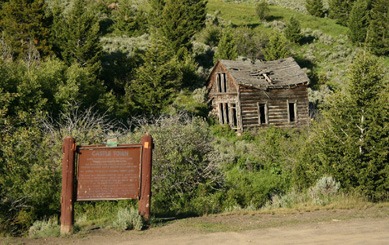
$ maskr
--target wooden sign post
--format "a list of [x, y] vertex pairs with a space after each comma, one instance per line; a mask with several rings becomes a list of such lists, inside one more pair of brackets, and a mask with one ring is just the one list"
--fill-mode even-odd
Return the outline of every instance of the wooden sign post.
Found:
[[[139, 213], [147, 222], [150, 217], [151, 185], [152, 155], [153, 140], [151, 136], [147, 134], [142, 137], [141, 144], [119, 145], [115, 147], [99, 146], [76, 146], [73, 138], [69, 137], [65, 138], [63, 148], [61, 210], [61, 234], [68, 234], [72, 231], [74, 220], [74, 201], [120, 200], [121, 199], [139, 199], [138, 205]], [[76, 163], [77, 160], [77, 173], [74, 175]]]
[[66, 234], [72, 232], [74, 220], [74, 207], [73, 209], [74, 203], [74, 160], [76, 147], [75, 144], [75, 140], [71, 137], [65, 137], [63, 144], [63, 149], [62, 172], [62, 178], [61, 201], [61, 219], [60, 217], [61, 225], [61, 234]]

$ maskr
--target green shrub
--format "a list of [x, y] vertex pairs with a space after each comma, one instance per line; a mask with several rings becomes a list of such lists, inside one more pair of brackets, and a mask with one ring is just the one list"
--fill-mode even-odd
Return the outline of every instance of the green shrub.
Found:
[[218, 187], [223, 180], [219, 167], [216, 160], [217, 154], [211, 144], [213, 138], [206, 121], [200, 118], [192, 118], [185, 114], [178, 114], [174, 116], [166, 116], [157, 118], [151, 123], [144, 121], [137, 122], [139, 125], [134, 134], [130, 134], [125, 137], [133, 139], [138, 139], [146, 132], [150, 133], [153, 137], [155, 146], [153, 154], [152, 199], [152, 209], [154, 213], [167, 215], [185, 213], [193, 213], [195, 211], [191, 202], [199, 195], [198, 189], [200, 185], [204, 187], [207, 192], [213, 190]]
[[337, 194], [340, 187], [340, 183], [335, 181], [334, 177], [329, 176], [325, 176], [321, 178], [320, 178], [313, 187], [309, 188], [308, 192], [312, 200], [315, 204], [325, 205], [329, 203], [331, 200], [331, 198]]
[[58, 225], [58, 221], [57, 217], [53, 217], [47, 220], [37, 221], [36, 220], [33, 224], [29, 229], [29, 237], [34, 238], [56, 237], [60, 236], [60, 226]]
[[272, 195], [284, 193], [287, 188], [281, 176], [280, 175], [263, 170], [253, 172], [236, 168], [234, 168], [227, 173], [226, 180], [227, 191], [224, 206], [227, 209], [236, 206], [243, 208], [251, 207], [252, 208], [257, 209], [263, 206], [269, 199]]
[[265, 0], [261, 0], [260, 2], [256, 4], [255, 8], [257, 16], [260, 20], [266, 20], [266, 19], [269, 15], [269, 13], [270, 11], [268, 2]]
[[115, 221], [113, 223], [113, 227], [123, 231], [128, 230], [134, 229], [140, 231], [144, 226], [144, 222], [142, 218], [139, 214], [137, 210], [133, 208], [127, 209], [129, 208], [120, 208], [117, 213], [117, 217]]

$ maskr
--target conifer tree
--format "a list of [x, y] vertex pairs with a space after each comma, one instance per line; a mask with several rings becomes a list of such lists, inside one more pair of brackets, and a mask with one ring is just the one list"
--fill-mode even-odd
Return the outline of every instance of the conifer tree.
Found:
[[214, 63], [221, 59], [231, 60], [235, 60], [238, 56], [237, 49], [237, 47], [235, 43], [234, 37], [232, 34], [232, 30], [228, 29], [224, 31], [218, 45], [218, 47], [214, 57]]
[[114, 22], [112, 26], [114, 35], [121, 36], [123, 35], [128, 36], [139, 36], [147, 32], [147, 18], [146, 13], [131, 1], [125, 0], [119, 0], [116, 8], [112, 9], [112, 21]]
[[2, 3], [0, 11], [0, 29], [2, 32], [6, 43], [12, 50], [14, 58], [23, 58], [29, 50], [33, 47], [39, 52], [40, 56], [44, 56], [51, 53], [51, 48], [49, 42], [51, 19], [45, 15], [46, 4], [44, 0], [9, 0]]
[[282, 34], [277, 32], [278, 33], [275, 33], [270, 36], [268, 44], [266, 46], [263, 51], [264, 55], [264, 57], [267, 61], [274, 60], [275, 60], [288, 57], [290, 55], [289, 48], [288, 40]]
[[191, 38], [205, 26], [206, 12], [206, 8], [207, 0], [167, 0], [160, 18], [161, 22], [160, 32], [159, 33], [167, 42], [175, 52], [175, 53], [179, 53], [180, 49], [191, 49]]
[[53, 35], [53, 43], [55, 43], [55, 50], [58, 56], [62, 58], [69, 66], [74, 63], [78, 63], [82, 67], [87, 67], [94, 74], [98, 74], [101, 68], [101, 60], [102, 47], [100, 43], [100, 37], [101, 35], [99, 21], [96, 14], [94, 13], [92, 9], [88, 8], [86, 0], [75, 0], [68, 11], [64, 11], [55, 14], [54, 18]]
[[324, 9], [323, 2], [322, 0], [306, 0], [306, 2], [305, 6], [309, 14], [310, 14], [313, 16], [319, 17], [323, 17], [324, 13]]
[[147, 50], [144, 56], [144, 65], [140, 67], [136, 70], [135, 79], [128, 86], [126, 90], [126, 98], [127, 96], [129, 106], [133, 107], [135, 112], [138, 114], [153, 116], [160, 114], [174, 99], [181, 85], [182, 79], [182, 74], [179, 63], [175, 57], [173, 50], [166, 46], [164, 41], [153, 38], [151, 46]]
[[342, 25], [347, 26], [348, 21], [350, 12], [355, 1], [356, 0], [330, 0], [329, 3], [329, 16], [334, 19], [336, 19], [338, 23]]
[[364, 0], [357, 0], [353, 6], [351, 10], [348, 22], [349, 32], [349, 38], [350, 38], [352, 42], [356, 43], [365, 41], [368, 24], [369, 5], [368, 1]]
[[372, 8], [370, 12], [370, 16], [369, 25], [367, 32], [366, 40], [367, 46], [374, 54], [379, 55], [389, 55], [389, 0], [373, 0], [372, 3]]
[[296, 43], [300, 41], [301, 37], [301, 30], [300, 23], [295, 17], [291, 17], [289, 21], [286, 26], [286, 28], [284, 31], [285, 36], [289, 41], [294, 42]]
[[354, 189], [365, 195], [370, 199], [375, 201], [388, 199], [389, 186], [389, 166], [387, 162], [389, 155], [389, 147], [387, 143], [389, 139], [389, 126], [388, 122], [389, 112], [389, 104], [387, 100], [389, 93], [389, 85], [384, 81], [382, 65], [377, 58], [365, 53], [359, 53], [355, 59], [349, 71], [350, 82], [348, 90], [343, 93], [339, 91], [327, 100], [322, 120], [314, 129], [314, 140], [309, 147], [313, 147], [314, 154], [304, 154], [309, 158], [306, 172], [322, 175], [332, 175], [346, 190]]
[[165, 4], [166, 0], [149, 0], [150, 8], [150, 10], [148, 18], [149, 29], [151, 29], [151, 31], [155, 31], [161, 27], [163, 23], [161, 18], [162, 18], [163, 11]]

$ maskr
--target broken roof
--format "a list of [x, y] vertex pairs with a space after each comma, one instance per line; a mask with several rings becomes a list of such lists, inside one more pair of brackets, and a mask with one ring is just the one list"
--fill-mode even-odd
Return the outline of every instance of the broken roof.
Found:
[[304, 71], [300, 67], [292, 57], [271, 61], [258, 61], [254, 64], [249, 61], [243, 61], [221, 60], [219, 62], [226, 67], [229, 72], [234, 78], [239, 85], [253, 86], [259, 88], [273, 88], [292, 87], [301, 84], [309, 84], [309, 79]]

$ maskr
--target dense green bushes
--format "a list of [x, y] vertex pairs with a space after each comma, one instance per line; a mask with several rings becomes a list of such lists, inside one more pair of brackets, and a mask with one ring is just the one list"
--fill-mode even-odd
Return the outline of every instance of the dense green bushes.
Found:
[[[153, 124], [143, 123], [135, 131], [135, 135], [131, 134], [127, 137], [138, 138], [146, 132], [150, 133], [153, 137], [156, 146], [153, 157], [153, 183], [152, 187], [153, 199], [153, 212], [164, 214], [190, 213], [194, 211], [192, 207], [192, 200], [196, 199], [199, 194], [206, 195], [222, 186], [223, 179], [217, 159], [217, 152], [213, 149], [212, 144], [213, 138], [207, 124], [203, 119], [197, 118], [191, 118], [186, 115], [156, 118]], [[200, 213], [204, 212], [200, 209]]]
[[[183, 39], [169, 48], [163, 36], [176, 30], [169, 11], [164, 10], [164, 1], [152, 1], [150, 13], [144, 0], [108, 7], [109, 1], [76, 0], [77, 4], [85, 4], [88, 11], [81, 11], [84, 7], [74, 8], [67, 2], [35, 0], [42, 9], [15, 8], [16, 0], [2, 4], [0, 30], [5, 33], [0, 40], [0, 233], [23, 234], [32, 224], [31, 235], [45, 234], [45, 228], [57, 235], [56, 221], [59, 216], [61, 146], [64, 135], [73, 135], [79, 144], [93, 144], [105, 142], [107, 135], [119, 136], [120, 143], [138, 142], [143, 133], [150, 132], [155, 139], [152, 211], [157, 216], [213, 213], [242, 208], [260, 208], [264, 206], [276, 206], [289, 207], [300, 199], [309, 200], [323, 206], [332, 200], [333, 194], [325, 192], [332, 188], [338, 192], [359, 192], [370, 200], [388, 200], [388, 92], [387, 71], [380, 69], [380, 62], [370, 56], [356, 56], [356, 49], [346, 36], [347, 27], [341, 27], [331, 20], [316, 18], [270, 5], [268, 18], [262, 23], [255, 15], [255, 4], [242, 4], [230, 12], [239, 13], [238, 24], [220, 17], [230, 15], [225, 11], [226, 3], [217, 2], [222, 11], [208, 17], [207, 26], [199, 36], [193, 35], [205, 25], [205, 1], [195, 1], [199, 15], [187, 16], [197, 20], [188, 33], [180, 27]], [[315, 122], [300, 131], [271, 128], [246, 132], [239, 136], [227, 127], [213, 125], [211, 117], [208, 122], [204, 120], [208, 115], [205, 82], [215, 54], [215, 47], [231, 44], [231, 36], [235, 41], [230, 58], [241, 56], [251, 59], [275, 59], [292, 54], [302, 67], [308, 68], [312, 79], [311, 102], [320, 105]], [[76, 203], [76, 222], [81, 226], [91, 221], [101, 226], [112, 226], [115, 219], [117, 227], [124, 229], [141, 222], [127, 208], [134, 206], [133, 201], [86, 203]], [[386, 33], [380, 31], [384, 1], [377, 1], [370, 7], [381, 10], [371, 16], [372, 23], [359, 22], [360, 8], [355, 7], [349, 20], [349, 28], [357, 30], [355, 40], [362, 41], [365, 34], [359, 32], [361, 24], [371, 36], [367, 47], [377, 54], [385, 55], [386, 39], [379, 39]], [[14, 42], [12, 18], [19, 17], [13, 14], [23, 10], [45, 22], [44, 28], [32, 28], [40, 39]], [[168, 1], [176, 19], [181, 18], [187, 2], [181, 0], [179, 7]], [[161, 34], [154, 29], [160, 26], [159, 16], [162, 12], [170, 27]], [[228, 26], [233, 34], [222, 38], [222, 30]], [[150, 120], [137, 120], [132, 117], [136, 114], [142, 116], [147, 115]], [[282, 30], [295, 43], [288, 43], [281, 34]], [[286, 26], [283, 21], [293, 15], [297, 17]], [[128, 218], [122, 220], [116, 216], [119, 210]], [[30, 20], [21, 20], [19, 24], [37, 24]], [[289, 1], [271, 1], [271, 3], [296, 4]], [[74, 21], [80, 24], [80, 28], [71, 27]], [[349, 64], [354, 60], [358, 61], [351, 68]], [[85, 45], [77, 46], [82, 38]], [[148, 15], [155, 18], [145, 21]], [[135, 18], [126, 18], [128, 13]], [[309, 26], [314, 29], [300, 28]]]

